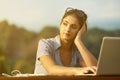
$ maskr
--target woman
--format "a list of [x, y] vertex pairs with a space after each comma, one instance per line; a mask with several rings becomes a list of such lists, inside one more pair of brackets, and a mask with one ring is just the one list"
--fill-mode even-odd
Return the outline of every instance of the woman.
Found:
[[[63, 17], [60, 24], [60, 34], [54, 38], [47, 39], [43, 39], [39, 41], [39, 43], [36, 60], [35, 71], [34, 73], [37, 74], [55, 75], [62, 76], [80, 75], [87, 73], [90, 69], [94, 74], [96, 69], [95, 67], [97, 63], [97, 61], [95, 58], [88, 50], [84, 45], [82, 41], [82, 39], [87, 30], [87, 23], [86, 25], [87, 15], [81, 10], [71, 8], [67, 8]], [[79, 67], [75, 67], [78, 65], [79, 63]]]

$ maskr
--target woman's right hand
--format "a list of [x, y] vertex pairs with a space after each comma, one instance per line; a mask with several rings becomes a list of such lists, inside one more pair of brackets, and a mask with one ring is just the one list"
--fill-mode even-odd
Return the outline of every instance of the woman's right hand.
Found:
[[76, 74], [74, 75], [82, 75], [89, 74], [90, 71], [92, 74], [96, 74], [96, 68], [97, 70], [96, 66], [92, 66], [90, 67], [85, 67], [76, 69]]

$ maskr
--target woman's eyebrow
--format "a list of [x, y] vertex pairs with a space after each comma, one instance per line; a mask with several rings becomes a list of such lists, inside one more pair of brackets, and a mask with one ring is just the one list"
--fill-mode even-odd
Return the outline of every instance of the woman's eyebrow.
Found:
[[63, 20], [63, 22], [70, 23], [66, 20]]

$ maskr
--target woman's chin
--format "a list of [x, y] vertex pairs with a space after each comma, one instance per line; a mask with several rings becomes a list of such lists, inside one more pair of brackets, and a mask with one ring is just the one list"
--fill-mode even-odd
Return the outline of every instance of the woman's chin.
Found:
[[71, 38], [65, 37], [62, 39], [66, 42], [71, 42], [73, 40], [69, 39]]

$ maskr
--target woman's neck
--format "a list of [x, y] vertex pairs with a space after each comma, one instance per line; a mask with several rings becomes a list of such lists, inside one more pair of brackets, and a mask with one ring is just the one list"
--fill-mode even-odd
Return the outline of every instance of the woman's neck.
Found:
[[61, 49], [70, 50], [72, 49], [73, 43], [72, 41], [66, 42], [65, 42], [61, 40]]

